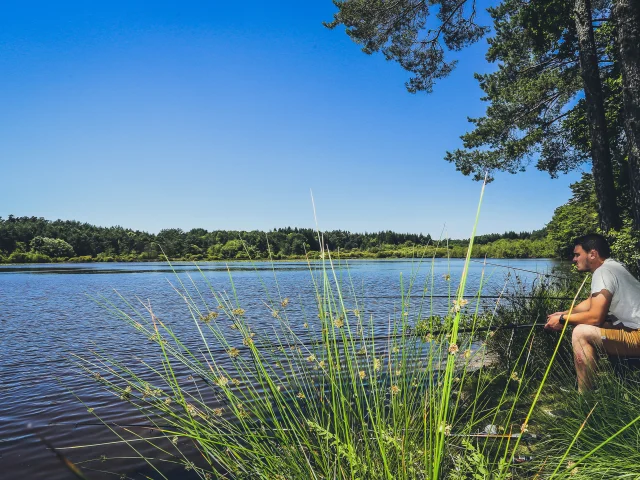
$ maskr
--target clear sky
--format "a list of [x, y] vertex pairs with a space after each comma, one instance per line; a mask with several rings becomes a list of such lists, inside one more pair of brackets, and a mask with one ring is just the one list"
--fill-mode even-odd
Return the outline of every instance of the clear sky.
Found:
[[[409, 74], [380, 55], [367, 56], [340, 30], [328, 31], [320, 22], [331, 20], [335, 8], [330, 0], [288, 1], [57, 2], [4, 0], [0, 10], [0, 217], [12, 214], [83, 221], [102, 226], [118, 225], [157, 233], [161, 228], [262, 229], [315, 226], [309, 192], [313, 189], [320, 228], [359, 231], [394, 230], [440, 236], [444, 227], [451, 238], [469, 237], [481, 187], [443, 160], [445, 152], [460, 146], [459, 136], [470, 128], [466, 116], [481, 116], [485, 107], [473, 73], [492, 70], [484, 61], [485, 41], [459, 54], [459, 66], [449, 78], [439, 81], [433, 94], [410, 95], [403, 86]], [[531, 230], [545, 226], [555, 209], [570, 197], [568, 185], [579, 177], [576, 173], [553, 180], [532, 166], [526, 174], [501, 174], [487, 188], [478, 233]]]

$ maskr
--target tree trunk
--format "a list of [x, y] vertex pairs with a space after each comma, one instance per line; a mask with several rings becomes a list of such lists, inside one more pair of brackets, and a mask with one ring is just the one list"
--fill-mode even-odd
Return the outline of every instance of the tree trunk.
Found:
[[579, 44], [580, 70], [583, 81], [590, 134], [593, 171], [601, 228], [605, 231], [612, 229], [620, 229], [621, 223], [618, 208], [616, 202], [616, 196], [604, 105], [604, 98], [599, 71], [592, 20], [591, 0], [576, 0], [574, 7], [575, 20]]
[[632, 216], [635, 229], [640, 230], [640, 0], [616, 0], [613, 13], [617, 24], [618, 43], [620, 50], [620, 56], [623, 86], [624, 126], [627, 143], [628, 162], [632, 204]]

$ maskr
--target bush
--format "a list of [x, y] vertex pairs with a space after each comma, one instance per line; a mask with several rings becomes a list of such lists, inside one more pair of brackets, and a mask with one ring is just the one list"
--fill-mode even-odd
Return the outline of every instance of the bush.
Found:
[[72, 257], [75, 255], [73, 248], [70, 244], [63, 240], [46, 237], [36, 236], [31, 240], [30, 245], [32, 252], [45, 255], [52, 258], [63, 257], [63, 258]]
[[8, 263], [49, 263], [53, 260], [49, 256], [37, 253], [27, 253], [13, 252], [8, 258]]
[[67, 261], [71, 263], [87, 263], [92, 262], [95, 260], [89, 255], [85, 256], [72, 257], [67, 260]]
[[157, 252], [153, 252], [143, 251], [137, 258], [144, 261], [149, 260], [157, 260], [158, 256]]

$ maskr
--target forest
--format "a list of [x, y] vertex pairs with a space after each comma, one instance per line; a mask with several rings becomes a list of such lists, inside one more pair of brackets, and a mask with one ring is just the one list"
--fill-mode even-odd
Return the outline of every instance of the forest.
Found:
[[[192, 229], [187, 232], [177, 228], [163, 229], [157, 234], [119, 227], [100, 227], [76, 221], [50, 220], [36, 217], [15, 217], [10, 215], [7, 219], [0, 218], [0, 263], [17, 263], [119, 261], [161, 261], [167, 257], [172, 260], [204, 261], [213, 260], [286, 259], [318, 258], [321, 250], [317, 231], [309, 228], [279, 228], [268, 232]], [[468, 240], [435, 239], [428, 235], [385, 231], [374, 233], [357, 233], [335, 230], [320, 233], [324, 243], [333, 255], [350, 258], [384, 258], [465, 256]], [[555, 251], [544, 230], [540, 231], [482, 235], [475, 239], [474, 255], [484, 257], [532, 258], [553, 257]]]

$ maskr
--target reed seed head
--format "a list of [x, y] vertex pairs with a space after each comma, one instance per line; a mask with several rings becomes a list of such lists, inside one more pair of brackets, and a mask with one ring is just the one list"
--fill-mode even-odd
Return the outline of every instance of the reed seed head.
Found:
[[200, 318], [203, 323], [207, 324], [218, 317], [220, 313], [213, 311], [211, 312], [210, 312], [206, 315], [201, 315]]
[[461, 299], [459, 300], [452, 300], [453, 306], [451, 310], [451, 311], [456, 313], [458, 312], [465, 306], [469, 303], [469, 301], [465, 299]]
[[380, 359], [378, 358], [374, 358], [373, 363], [373, 364], [374, 371], [377, 371], [381, 369], [382, 363]]
[[128, 385], [124, 390], [121, 396], [120, 397], [121, 400], [129, 400], [131, 396], [131, 390], [132, 392], [131, 386]]

